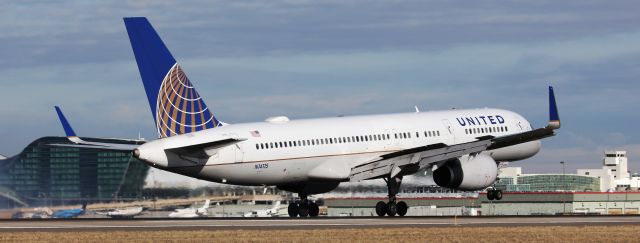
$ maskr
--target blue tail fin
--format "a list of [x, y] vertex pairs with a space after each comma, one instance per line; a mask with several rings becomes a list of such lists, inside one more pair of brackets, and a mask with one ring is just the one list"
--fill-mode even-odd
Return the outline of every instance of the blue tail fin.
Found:
[[64, 130], [67, 137], [76, 137], [76, 134], [65, 117], [61, 110], [58, 106], [55, 106], [55, 111], [56, 109], [57, 114], [62, 125]]
[[143, 83], [160, 138], [193, 132], [216, 127], [221, 125], [208, 108], [183, 71], [147, 19], [143, 17], [130, 17], [124, 19], [125, 24]]

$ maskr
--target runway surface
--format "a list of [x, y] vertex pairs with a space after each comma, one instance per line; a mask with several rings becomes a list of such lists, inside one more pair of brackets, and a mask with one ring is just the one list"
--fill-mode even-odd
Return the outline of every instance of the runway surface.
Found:
[[218, 230], [251, 229], [263, 230], [268, 229], [316, 229], [339, 228], [366, 228], [389, 227], [441, 227], [464, 226], [470, 227], [489, 226], [534, 226], [569, 225], [575, 226], [586, 225], [634, 225], [640, 223], [640, 216], [563, 216], [545, 217], [539, 216], [527, 217], [523, 216], [517, 217], [488, 217], [398, 217], [390, 218], [368, 217], [364, 218], [322, 217], [311, 219], [267, 218], [252, 219], [242, 218], [175, 219], [138, 219], [128, 220], [94, 219], [46, 220], [8, 220], [0, 221], [0, 232], [39, 231], [109, 231], [176, 230]]

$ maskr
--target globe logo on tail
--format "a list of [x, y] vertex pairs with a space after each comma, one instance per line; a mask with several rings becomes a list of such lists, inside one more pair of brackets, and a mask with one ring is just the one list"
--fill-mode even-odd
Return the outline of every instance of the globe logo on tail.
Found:
[[216, 127], [220, 124], [214, 117], [183, 71], [179, 64], [175, 63], [168, 72], [163, 80], [158, 93], [156, 112], [156, 123], [160, 139], [161, 138], [203, 130]]

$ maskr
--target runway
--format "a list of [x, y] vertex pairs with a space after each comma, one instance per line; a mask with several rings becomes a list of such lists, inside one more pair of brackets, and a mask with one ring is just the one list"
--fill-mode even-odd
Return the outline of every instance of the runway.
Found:
[[445, 227], [464, 226], [469, 227], [492, 226], [550, 226], [559, 225], [563, 226], [600, 225], [637, 225], [640, 221], [640, 216], [551, 216], [489, 217], [396, 217], [392, 218], [366, 217], [351, 218], [339, 217], [322, 217], [311, 219], [267, 218], [250, 219], [244, 218], [218, 218], [196, 219], [137, 219], [129, 220], [95, 219], [46, 220], [8, 220], [0, 221], [0, 232], [44, 231], [138, 231], [197, 230], [219, 230], [254, 229], [258, 230], [281, 229], [306, 229], [357, 228], [422, 227]]

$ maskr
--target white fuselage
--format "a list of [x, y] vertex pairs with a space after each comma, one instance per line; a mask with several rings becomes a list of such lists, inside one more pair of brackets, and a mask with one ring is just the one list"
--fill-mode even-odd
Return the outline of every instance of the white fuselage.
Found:
[[[277, 121], [227, 125], [211, 129], [151, 141], [139, 147], [140, 153], [139, 158], [155, 167], [177, 173], [210, 181], [241, 185], [282, 185], [303, 182], [311, 180], [328, 181], [347, 181], [352, 167], [387, 153], [431, 144], [442, 143], [449, 145], [474, 141], [478, 137], [490, 135], [497, 137], [531, 130], [531, 124], [519, 114], [506, 110], [485, 108], [481, 109], [455, 110], [394, 114]], [[484, 152], [498, 161], [511, 161], [524, 159], [534, 155], [540, 150], [540, 141], [535, 141]], [[247, 139], [237, 143], [219, 148], [206, 149], [208, 159], [199, 159], [181, 156], [165, 151], [167, 149], [207, 143], [230, 138]]]

